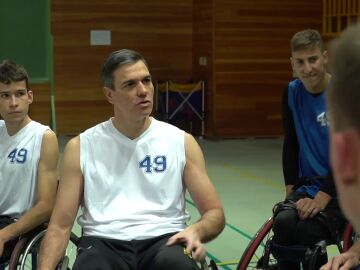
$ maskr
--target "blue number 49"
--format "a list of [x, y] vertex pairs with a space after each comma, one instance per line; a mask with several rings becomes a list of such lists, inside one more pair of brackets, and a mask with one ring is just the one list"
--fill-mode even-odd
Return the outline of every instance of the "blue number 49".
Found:
[[158, 172], [162, 172], [166, 170], [167, 163], [166, 162], [166, 156], [156, 156], [152, 161], [151, 158], [148, 154], [144, 159], [139, 162], [139, 166], [140, 168], [144, 168], [146, 173]]
[[21, 163], [25, 163], [27, 158], [27, 150], [23, 148], [19, 150], [16, 148], [10, 152], [7, 158], [9, 159], [11, 163], [16, 163], [14, 162]]

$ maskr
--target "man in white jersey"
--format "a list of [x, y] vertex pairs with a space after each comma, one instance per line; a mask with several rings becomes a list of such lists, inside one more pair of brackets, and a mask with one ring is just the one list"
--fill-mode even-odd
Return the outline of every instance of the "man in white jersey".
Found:
[[49, 219], [54, 205], [57, 185], [56, 173], [58, 157], [58, 145], [56, 135], [47, 127], [30, 119], [28, 114], [29, 106], [33, 100], [33, 93], [29, 88], [27, 71], [21, 66], [5, 59], [0, 65], [0, 113], [3, 120], [0, 120], [0, 243], [0, 264], [8, 260], [19, 236], [35, 228]]
[[[82, 214], [78, 220], [83, 230], [83, 236], [79, 245], [79, 253], [72, 269], [90, 269], [153, 270], [170, 269], [174, 270], [199, 269], [194, 260], [200, 260], [205, 254], [203, 243], [215, 238], [222, 230], [225, 222], [223, 210], [219, 197], [207, 174], [203, 154], [198, 144], [192, 136], [173, 126], [150, 117], [153, 105], [154, 88], [146, 61], [139, 53], [127, 49], [113, 52], [106, 60], [102, 68], [103, 89], [106, 99], [114, 106], [114, 117], [87, 130], [71, 140], [65, 148], [61, 171], [60, 187], [56, 203], [46, 236], [40, 251], [40, 270], [53, 269], [59, 261], [66, 247], [79, 205], [82, 204]], [[187, 227], [189, 217], [185, 209], [185, 193], [187, 189], [201, 214], [200, 220]]]

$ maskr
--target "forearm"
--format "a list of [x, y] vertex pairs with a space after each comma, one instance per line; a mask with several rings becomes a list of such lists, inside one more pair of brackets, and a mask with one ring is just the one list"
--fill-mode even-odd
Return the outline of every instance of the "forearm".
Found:
[[286, 199], [293, 191], [293, 189], [292, 189], [294, 185], [286, 185]]
[[41, 244], [40, 253], [40, 259], [39, 263], [38, 270], [54, 270], [57, 265], [63, 257], [70, 237], [71, 228], [67, 229], [62, 229], [54, 225], [52, 226], [50, 225], [48, 229], [44, 239]]
[[319, 191], [316, 195], [314, 199], [320, 207], [322, 211], [323, 210], [324, 210], [327, 205], [330, 201], [331, 200], [331, 196], [326, 193], [322, 191]]
[[6, 242], [19, 236], [29, 231], [42, 224], [50, 219], [51, 212], [53, 207], [45, 202], [38, 202], [34, 207], [29, 210], [15, 222], [9, 225], [0, 231], [1, 238]]
[[198, 234], [201, 241], [203, 243], [210, 241], [219, 235], [223, 229], [225, 225], [225, 218], [224, 213], [222, 208], [215, 208], [217, 209], [212, 209], [204, 213], [199, 221], [189, 226], [194, 228], [197, 233]]
[[[292, 186], [296, 184], [296, 181], [299, 176], [299, 144], [293, 117], [292, 112], [288, 104], [288, 92], [286, 87], [283, 95], [282, 104], [282, 115], [284, 134], [284, 140], [282, 150], [282, 164], [284, 180], [286, 186]], [[287, 190], [286, 195], [288, 196], [292, 191]]]

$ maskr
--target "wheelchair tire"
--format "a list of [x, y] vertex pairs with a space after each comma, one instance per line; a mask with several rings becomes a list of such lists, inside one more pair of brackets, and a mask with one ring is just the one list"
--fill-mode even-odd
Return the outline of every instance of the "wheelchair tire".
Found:
[[[12, 254], [9, 264], [8, 270], [36, 270], [38, 263], [38, 257], [40, 249], [40, 244], [46, 232], [46, 229], [44, 229], [34, 236], [34, 235], [21, 238], [16, 245]], [[77, 247], [79, 240], [77, 236], [71, 231], [70, 239], [71, 245], [68, 245], [67, 252], [73, 252], [73, 246]], [[71, 250], [68, 250], [69, 246], [71, 247]], [[75, 250], [76, 253], [76, 247]]]
[[267, 241], [272, 237], [272, 231], [273, 221], [270, 217], [258, 231], [249, 243], [242, 256], [237, 266], [236, 270], [256, 269], [258, 263], [261, 259], [264, 252], [264, 247]]
[[343, 248], [342, 252], [345, 252], [350, 249], [350, 248], [357, 239], [355, 238], [357, 237], [353, 229], [353, 228], [349, 222], [346, 226], [343, 237]]

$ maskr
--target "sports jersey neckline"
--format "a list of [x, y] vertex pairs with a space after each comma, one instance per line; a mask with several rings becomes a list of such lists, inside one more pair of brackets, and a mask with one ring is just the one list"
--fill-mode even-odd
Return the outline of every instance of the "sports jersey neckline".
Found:
[[120, 131], [116, 128], [113, 122], [114, 117], [111, 117], [108, 121], [108, 122], [110, 126], [113, 131], [114, 132], [118, 135], [120, 135], [123, 139], [133, 143], [135, 143], [142, 139], [147, 133], [149, 133], [152, 128], [153, 125], [155, 121], [153, 120], [156, 120], [152, 117], [148, 117], [150, 118], [150, 124], [147, 128], [147, 129], [142, 132], [139, 136], [133, 139], [131, 139], [125, 135]]

